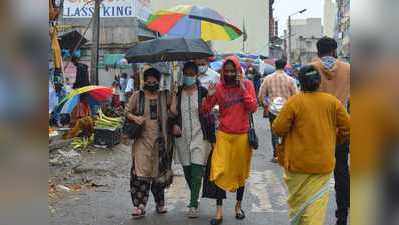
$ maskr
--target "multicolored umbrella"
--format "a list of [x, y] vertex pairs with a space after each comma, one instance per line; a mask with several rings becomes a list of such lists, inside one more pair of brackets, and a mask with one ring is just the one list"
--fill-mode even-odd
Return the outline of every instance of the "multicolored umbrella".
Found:
[[108, 87], [100, 86], [87, 86], [74, 90], [67, 95], [58, 105], [60, 108], [62, 105], [61, 113], [71, 113], [75, 106], [79, 103], [81, 94], [87, 93], [88, 95], [89, 104], [92, 105], [98, 104], [105, 101], [109, 100], [113, 93], [112, 89]]
[[149, 29], [159, 32], [162, 35], [166, 35], [170, 37], [200, 38], [206, 41], [213, 40], [233, 40], [238, 38], [242, 35], [242, 31], [231, 23], [223, 16], [217, 12], [209, 8], [190, 5], [179, 5], [172, 8], [158, 11], [150, 16], [146, 24]]

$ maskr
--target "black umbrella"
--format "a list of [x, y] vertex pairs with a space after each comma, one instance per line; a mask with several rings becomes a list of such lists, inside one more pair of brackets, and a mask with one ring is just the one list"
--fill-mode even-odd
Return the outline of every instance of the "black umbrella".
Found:
[[173, 38], [162, 38], [141, 42], [139, 43], [127, 51], [126, 58], [129, 63], [149, 63], [169, 61], [183, 61], [201, 58], [205, 58], [213, 56], [214, 54], [206, 42], [201, 39]]
[[75, 30], [64, 34], [59, 37], [60, 39], [60, 45], [61, 49], [67, 49], [71, 51], [78, 49], [84, 45], [88, 40], [82, 35], [77, 31]]

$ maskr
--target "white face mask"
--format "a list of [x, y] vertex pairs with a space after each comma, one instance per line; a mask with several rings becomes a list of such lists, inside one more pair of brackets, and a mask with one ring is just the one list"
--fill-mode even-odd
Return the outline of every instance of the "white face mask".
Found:
[[204, 66], [199, 66], [198, 69], [200, 74], [205, 74], [207, 72], [208, 68], [208, 66], [206, 65]]

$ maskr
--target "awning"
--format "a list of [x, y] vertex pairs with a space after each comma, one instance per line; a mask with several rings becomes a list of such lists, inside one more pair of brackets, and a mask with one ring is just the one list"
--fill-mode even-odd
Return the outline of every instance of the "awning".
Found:
[[81, 34], [76, 30], [73, 30], [73, 31], [65, 33], [59, 37], [60, 39], [60, 45], [62, 49], [66, 49], [70, 51], [76, 50], [78, 49], [88, 42], [88, 40]]
[[119, 63], [125, 56], [124, 54], [105, 54], [103, 58], [103, 64], [106, 65], [115, 65]]

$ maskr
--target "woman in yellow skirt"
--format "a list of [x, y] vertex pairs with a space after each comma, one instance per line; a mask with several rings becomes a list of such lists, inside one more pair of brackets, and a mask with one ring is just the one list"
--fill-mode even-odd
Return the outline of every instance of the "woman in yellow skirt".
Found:
[[286, 102], [278, 116], [272, 124], [273, 131], [279, 136], [283, 137], [283, 147], [277, 151], [278, 158], [285, 170], [284, 177], [289, 193], [288, 198], [290, 225], [323, 225], [329, 198], [330, 186], [330, 182], [335, 164], [335, 146], [338, 135], [340, 141], [345, 140], [349, 135], [349, 116], [344, 107], [338, 99], [331, 95], [317, 91], [319, 87], [321, 78], [316, 69], [312, 66], [304, 66], [300, 71], [299, 78], [301, 86], [302, 92], [293, 96]]
[[221, 81], [216, 84], [211, 84], [208, 89], [208, 96], [203, 103], [203, 109], [206, 113], [211, 111], [215, 105], [219, 105], [219, 125], [216, 137], [216, 143], [212, 152], [209, 181], [216, 185], [215, 189], [221, 189], [214, 191], [213, 198], [217, 199], [217, 206], [216, 217], [210, 221], [212, 225], [220, 224], [223, 220], [222, 205], [222, 199], [225, 198], [225, 191], [237, 192], [237, 201], [235, 209], [237, 219], [244, 219], [245, 215], [241, 207], [241, 202], [243, 198], [245, 182], [249, 175], [252, 150], [249, 144], [248, 134], [249, 126], [249, 114], [255, 112], [257, 108], [257, 102], [255, 90], [251, 81], [243, 79], [243, 74], [238, 58], [234, 56], [230, 56], [224, 60], [221, 75]]

